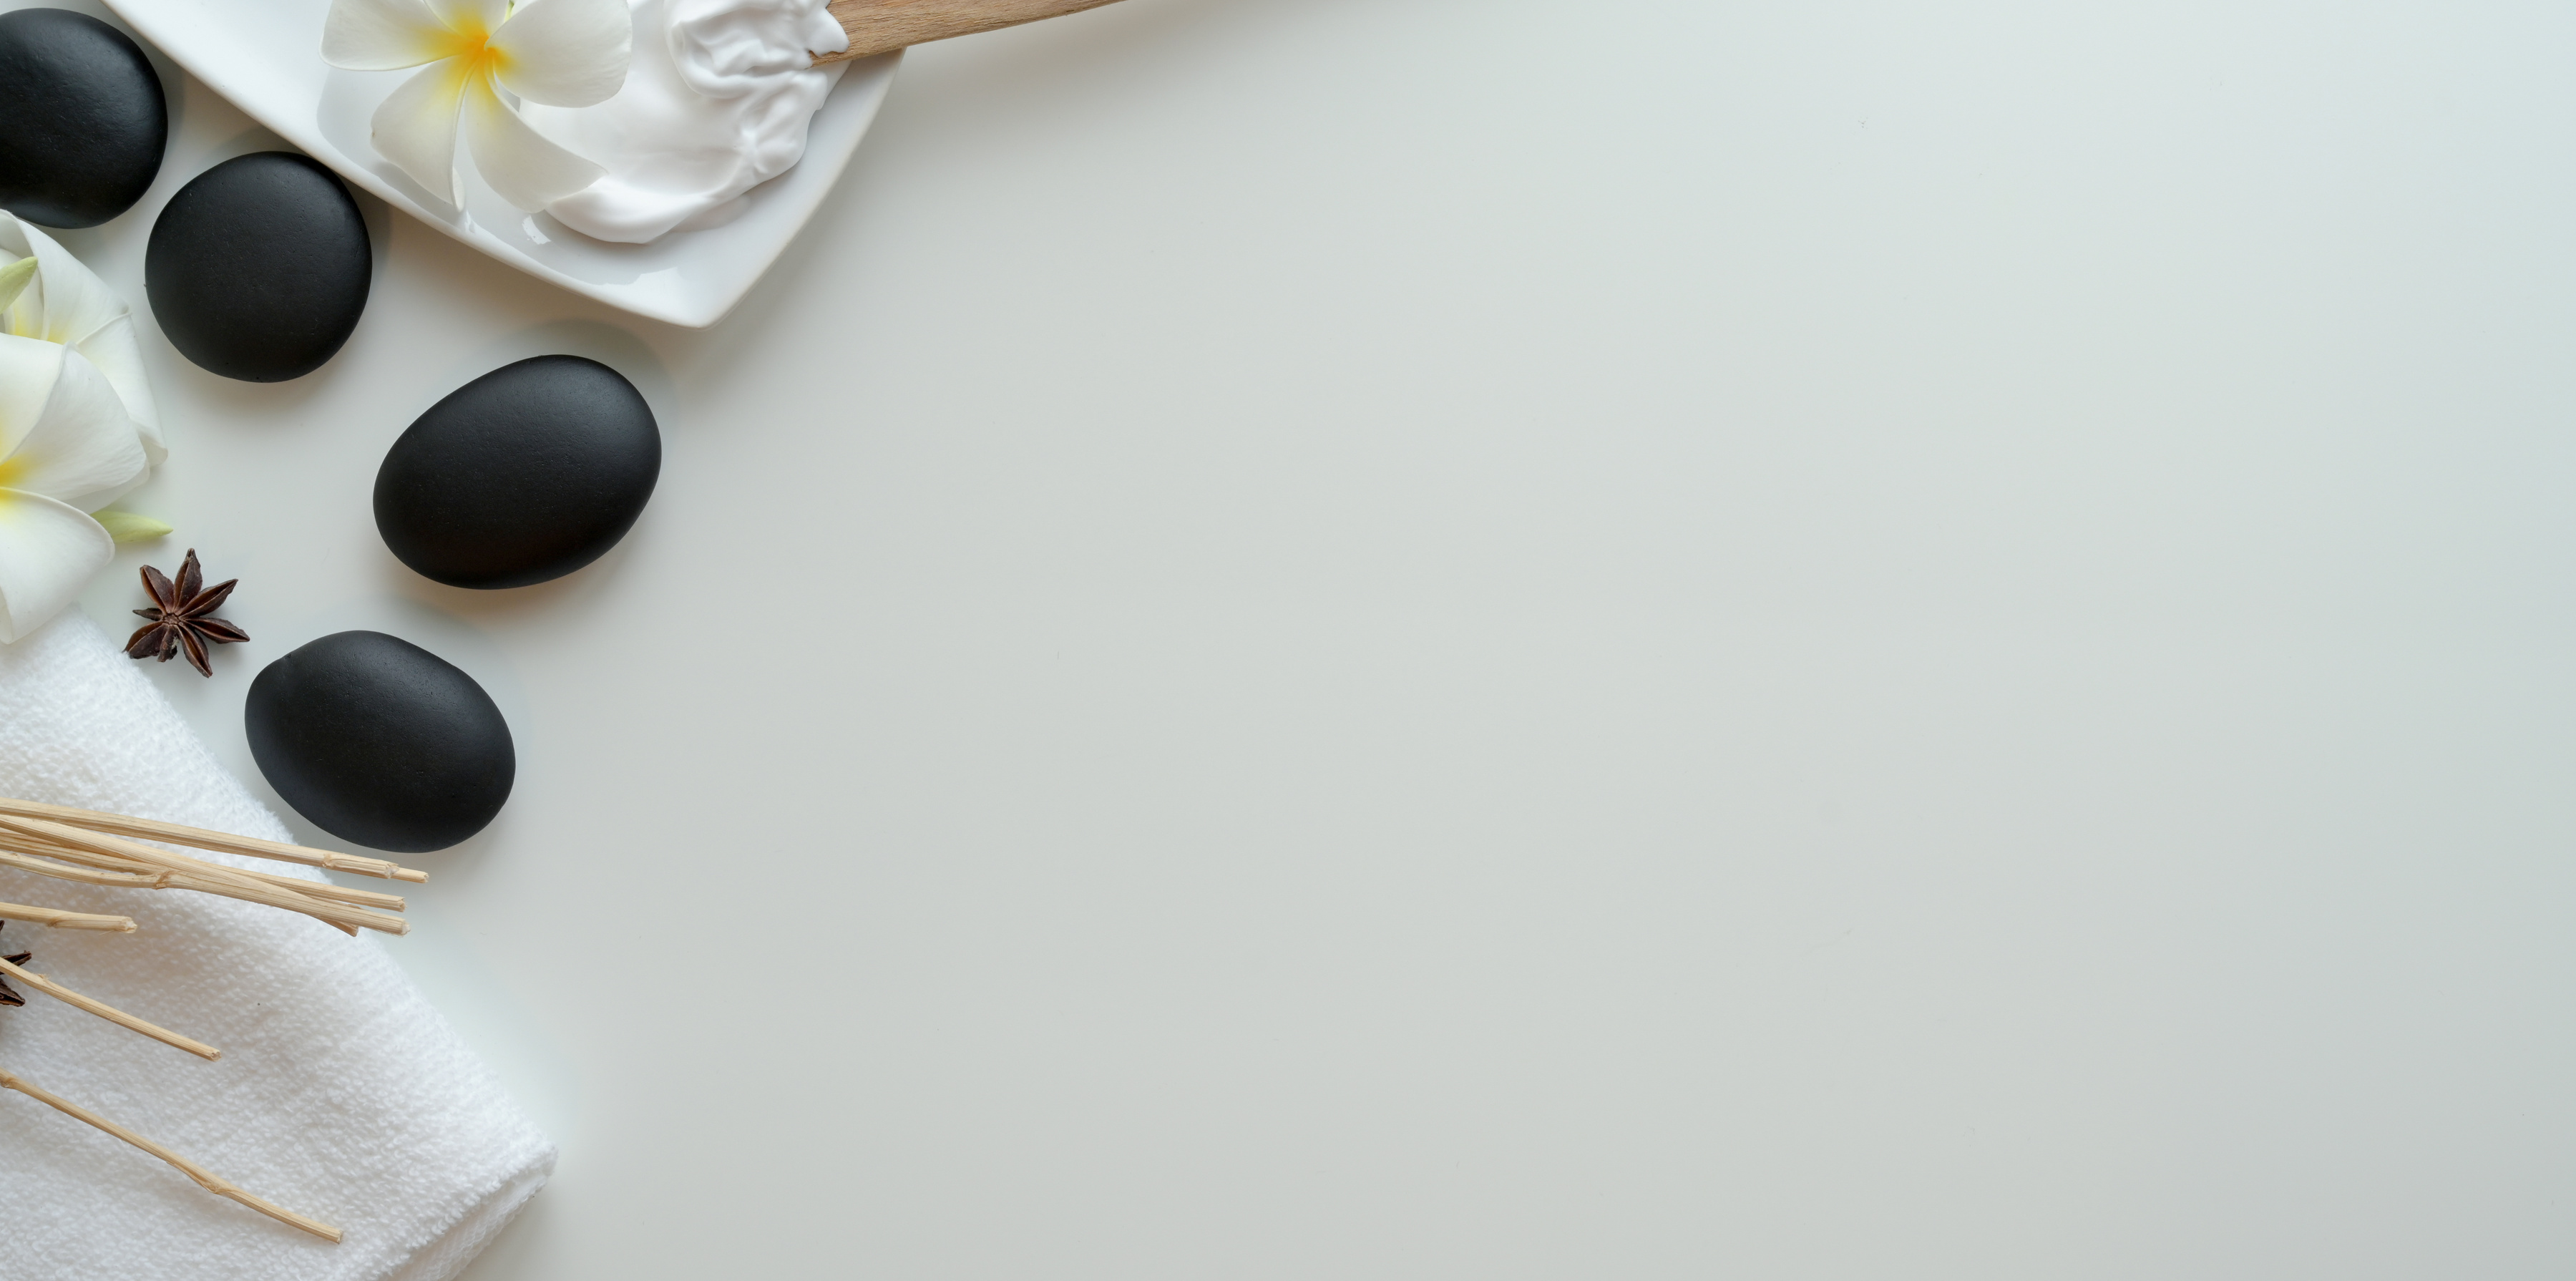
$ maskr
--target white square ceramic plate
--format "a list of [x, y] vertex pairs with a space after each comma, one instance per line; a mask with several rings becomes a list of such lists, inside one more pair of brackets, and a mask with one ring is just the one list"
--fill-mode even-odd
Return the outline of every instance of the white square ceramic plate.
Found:
[[271, 130], [378, 197], [505, 263], [638, 315], [696, 328], [720, 320], [762, 275], [819, 206], [867, 130], [892, 80], [900, 54], [853, 62], [812, 122], [806, 155], [795, 168], [750, 193], [747, 212], [720, 227], [668, 235], [648, 246], [597, 242], [504, 203], [465, 165], [466, 207], [459, 211], [425, 194], [368, 144], [368, 120], [378, 102], [409, 72], [351, 73], [326, 66], [318, 51], [329, 0], [107, 0], [113, 10], [175, 61]]

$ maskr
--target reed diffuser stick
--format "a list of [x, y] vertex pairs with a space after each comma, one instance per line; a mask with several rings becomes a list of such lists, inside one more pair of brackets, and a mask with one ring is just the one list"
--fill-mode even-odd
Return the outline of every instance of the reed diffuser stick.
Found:
[[138, 864], [162, 870], [159, 887], [191, 889], [303, 913], [340, 927], [364, 927], [398, 935], [408, 933], [409, 923], [400, 917], [312, 897], [304, 891], [313, 883], [287, 880], [272, 884], [241, 870], [214, 864], [118, 837], [22, 817], [0, 816], [0, 848], [123, 872], [134, 872]]
[[245, 889], [259, 889], [264, 887], [246, 872], [221, 865], [203, 864], [187, 857], [126, 842], [121, 838], [26, 820], [0, 817], [0, 845], [28, 854], [108, 871], [155, 876], [176, 872]]
[[[178, 868], [229, 879], [242, 878], [318, 898], [400, 912], [408, 905], [402, 896], [342, 886], [327, 881], [309, 880], [279, 873], [219, 864], [178, 853], [154, 850], [163, 858], [152, 867]], [[8, 819], [0, 819], [0, 846], [4, 846], [14, 835], [27, 842], [20, 851], [114, 870], [149, 871], [150, 867], [123, 855], [103, 855], [80, 846], [34, 836], [25, 831], [7, 826]]]
[[245, 1191], [173, 1151], [0, 1069], [0, 1089], [15, 1091], [112, 1136], [171, 1165], [207, 1191], [233, 1201], [290, 1226], [337, 1244], [343, 1239], [339, 1229], [272, 1204]]
[[281, 874], [247, 869], [231, 869], [238, 874], [280, 888], [289, 889], [306, 896], [336, 902], [397, 912], [406, 911], [407, 901], [401, 896], [337, 885], [327, 882], [308, 881]]
[[[252, 882], [246, 884], [229, 878], [220, 880], [159, 868], [142, 871], [121, 870], [139, 865], [96, 859], [113, 870], [72, 866], [13, 852], [31, 847], [13, 844], [0, 836], [0, 867], [115, 888], [189, 890], [256, 903], [315, 917], [349, 934], [362, 922], [395, 934], [407, 933], [409, 924], [399, 917], [384, 916], [359, 908], [323, 902]], [[69, 859], [70, 855], [58, 849], [38, 846], [37, 851], [52, 857]]]
[[162, 1028], [56, 984], [44, 976], [29, 971], [6, 960], [0, 960], [0, 977], [22, 982], [36, 990], [110, 1022], [210, 1061], [220, 1059], [221, 1050]]
[[147, 875], [99, 871], [83, 867], [69, 866], [17, 853], [5, 839], [0, 839], [0, 866], [50, 877], [82, 883], [121, 888], [157, 889], [166, 888], [164, 872]]
[[113, 932], [133, 932], [137, 927], [129, 917], [78, 913], [56, 909], [7, 903], [0, 903], [0, 921], [16, 921], [56, 928]]
[[[220, 896], [262, 901], [225, 882], [191, 883], [179, 875], [160, 868], [138, 871], [100, 870], [94, 867], [74, 866], [50, 860], [69, 857], [70, 853], [56, 846], [0, 831], [0, 867], [84, 883], [118, 888], [157, 889], [192, 889]], [[354, 936], [358, 927], [344, 922], [326, 920], [333, 928]], [[88, 855], [81, 856], [115, 867], [137, 867], [142, 866]], [[18, 851], [32, 851], [47, 857], [32, 857]], [[310, 915], [301, 905], [287, 908]]]
[[402, 867], [388, 860], [315, 849], [129, 816], [0, 797], [0, 814], [57, 822], [114, 835], [287, 862], [378, 878], [423, 883], [428, 873]]

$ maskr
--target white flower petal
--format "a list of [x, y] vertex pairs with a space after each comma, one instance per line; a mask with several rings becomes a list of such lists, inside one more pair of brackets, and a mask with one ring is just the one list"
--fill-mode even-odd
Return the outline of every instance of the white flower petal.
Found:
[[0, 459], [0, 487], [56, 499], [85, 512], [106, 505], [144, 481], [150, 470], [137, 434], [111, 384], [76, 351], [57, 348], [64, 353], [51, 393], [36, 424], [16, 441], [10, 452]]
[[467, 77], [464, 59], [451, 59], [431, 65], [404, 82], [378, 108], [371, 120], [371, 139], [379, 152], [434, 196], [460, 208], [463, 204], [454, 164], [460, 101]]
[[40, 423], [59, 376], [67, 349], [40, 340], [0, 335], [0, 466], [4, 466], [21, 441]]
[[527, 101], [570, 108], [593, 105], [614, 96], [627, 75], [633, 36], [633, 20], [625, 0], [532, 0], [519, 6], [492, 36], [491, 45], [498, 56], [493, 67], [501, 85]]
[[0, 210], [0, 251], [25, 255], [19, 262], [33, 261], [38, 274], [0, 321], [0, 332], [74, 346], [108, 377], [144, 437], [146, 449], [156, 467], [166, 454], [159, 429], [157, 404], [149, 388], [129, 307], [93, 272], [44, 232]]
[[5, 314], [35, 278], [38, 268], [37, 260], [31, 257], [20, 257], [4, 266], [0, 266], [0, 314]]
[[[83, 510], [108, 503], [146, 478], [158, 445], [149, 450], [132, 412], [152, 413], [130, 315], [103, 283], [43, 232], [0, 213], [0, 249], [32, 261], [38, 273], [10, 309], [0, 341], [0, 642], [15, 641], [54, 617], [113, 555], [113, 536]], [[73, 344], [88, 345], [130, 377], [130, 388], [113, 380]]]
[[122, 315], [73, 346], [113, 386], [141, 440], [150, 466], [158, 468], [168, 453], [159, 426], [156, 403], [147, 381], [131, 315]]
[[36, 258], [38, 276], [9, 310], [9, 333], [69, 345], [82, 340], [129, 310], [101, 279], [43, 231], [0, 210], [14, 236], [0, 236], [0, 247]]
[[322, 49], [323, 60], [332, 66], [356, 70], [389, 70], [421, 65], [461, 53], [457, 36], [425, 0], [334, 0], [326, 18]]
[[426, 0], [427, 4], [437, 13], [442, 24], [462, 35], [470, 37], [487, 37], [505, 22], [511, 10], [511, 0]]
[[94, 575], [113, 561], [114, 543], [106, 528], [76, 508], [39, 495], [0, 488], [0, 643], [12, 642], [29, 634], [59, 613]]
[[530, 211], [542, 209], [546, 203], [585, 188], [605, 174], [605, 169], [547, 140], [501, 102], [487, 77], [466, 88], [462, 127], [478, 171], [497, 194], [517, 208]]

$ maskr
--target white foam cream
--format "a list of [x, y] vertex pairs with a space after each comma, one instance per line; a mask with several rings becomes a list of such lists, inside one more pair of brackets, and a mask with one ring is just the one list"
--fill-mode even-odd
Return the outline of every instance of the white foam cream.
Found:
[[819, 0], [639, 0], [633, 7], [637, 36], [626, 82], [617, 95], [594, 107], [571, 109], [527, 105], [526, 116], [542, 133], [608, 169], [607, 176], [580, 192], [547, 206], [548, 214], [580, 233], [609, 242], [646, 243], [675, 230], [695, 230], [727, 223], [747, 206], [743, 193], [793, 167], [804, 154], [810, 120], [844, 69], [838, 62], [815, 68], [808, 53], [846, 50], [848, 37]]

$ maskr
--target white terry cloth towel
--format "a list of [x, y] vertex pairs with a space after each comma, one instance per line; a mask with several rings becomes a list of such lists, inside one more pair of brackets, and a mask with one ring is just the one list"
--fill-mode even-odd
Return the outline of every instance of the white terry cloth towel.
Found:
[[[0, 901], [133, 917], [139, 930], [126, 934], [59, 930], [14, 921], [0, 931], [0, 954], [32, 951], [31, 971], [130, 1014], [221, 1049], [209, 1063], [31, 991], [23, 1008], [0, 1007], [0, 1068], [178, 1152], [255, 1196], [343, 1230], [337, 1246], [204, 1191], [167, 1164], [12, 1090], [0, 1093], [0, 1276], [8, 1281], [147, 1277], [156, 1281], [442, 1281], [457, 1274], [548, 1178], [556, 1151], [389, 957], [373, 931], [353, 938], [309, 917], [188, 891], [99, 888], [0, 868]], [[0, 648], [0, 795], [128, 814], [284, 842], [289, 831], [224, 770], [132, 660], [76, 607], [34, 635]], [[295, 866], [193, 851], [197, 857], [321, 879]], [[350, 877], [347, 883], [401, 893], [405, 884]]]

